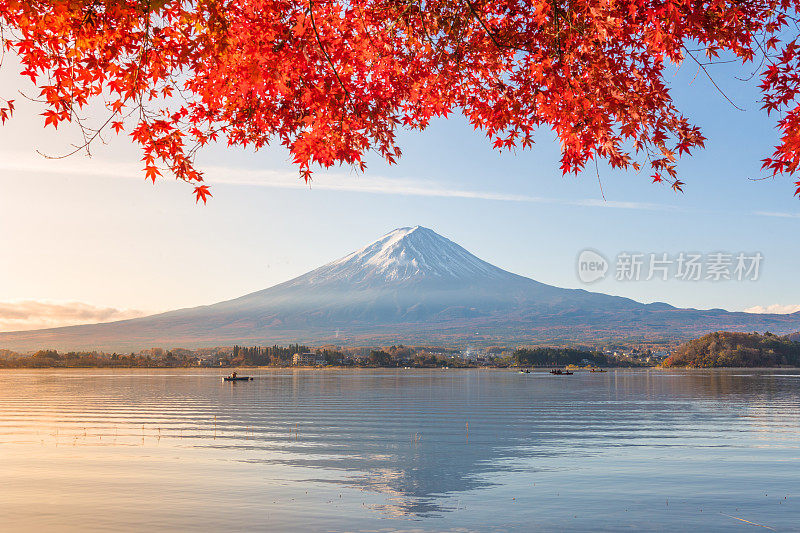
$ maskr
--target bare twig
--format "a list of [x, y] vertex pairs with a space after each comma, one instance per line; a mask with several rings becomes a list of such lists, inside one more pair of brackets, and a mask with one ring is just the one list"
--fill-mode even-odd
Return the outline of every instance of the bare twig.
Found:
[[719, 87], [703, 64], [690, 52], [683, 46], [683, 50], [696, 62], [698, 66], [706, 75], [709, 80], [712, 84], [723, 97], [736, 109], [742, 111], [746, 110], [738, 106], [726, 95], [724, 91]]
[[596, 171], [598, 183], [600, 188], [601, 196], [605, 202], [606, 201], [607, 201], [605, 196], [604, 193], [601, 180], [600, 180], [598, 164], [595, 156], [594, 160]]

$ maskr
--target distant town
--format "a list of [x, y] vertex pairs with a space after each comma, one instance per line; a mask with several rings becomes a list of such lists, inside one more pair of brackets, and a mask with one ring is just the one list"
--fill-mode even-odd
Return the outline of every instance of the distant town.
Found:
[[193, 349], [177, 348], [152, 348], [133, 353], [110, 353], [95, 351], [60, 351], [48, 349], [27, 353], [0, 350], [0, 368], [32, 368], [131, 367], [154, 368], [187, 367], [219, 368], [268, 366], [273, 367], [403, 367], [426, 368], [447, 367], [458, 368], [527, 366], [532, 367], [553, 367], [570, 365], [587, 366], [632, 367], [657, 366], [671, 353], [666, 349], [654, 349], [646, 345], [636, 346], [523, 347], [511, 348], [503, 346], [469, 349], [422, 346], [346, 347], [330, 345], [313, 347], [295, 344], [287, 346], [235, 346]]
[[178, 348], [152, 348], [133, 353], [110, 353], [95, 351], [60, 351], [47, 349], [23, 353], [0, 349], [0, 368], [209, 368], [264, 367], [447, 368], [578, 367], [687, 367], [691, 368], [732, 367], [763, 367], [800, 366], [800, 333], [781, 336], [768, 333], [715, 332], [677, 345], [618, 344], [571, 346], [526, 346], [513, 348], [502, 346], [483, 348], [455, 348], [397, 345], [378, 347], [347, 347], [331, 345], [312, 347], [299, 344], [264, 346], [234, 346], [192, 349]]

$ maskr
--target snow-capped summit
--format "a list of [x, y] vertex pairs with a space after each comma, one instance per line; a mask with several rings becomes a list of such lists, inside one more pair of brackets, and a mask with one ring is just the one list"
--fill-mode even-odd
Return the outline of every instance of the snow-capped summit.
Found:
[[297, 279], [299, 283], [316, 285], [344, 281], [361, 284], [420, 282], [436, 280], [449, 283], [493, 279], [513, 275], [478, 258], [460, 246], [430, 229], [420, 226], [397, 228], [372, 243], [342, 258], [327, 264]]
[[677, 309], [665, 304], [644, 304], [622, 297], [552, 286], [506, 271], [485, 262], [448, 239], [427, 228], [416, 226], [396, 229], [363, 248], [294, 279], [229, 301], [124, 321], [33, 331], [0, 333], [0, 347], [26, 351], [40, 348], [134, 350], [147, 346], [214, 346], [247, 343], [258, 345], [295, 342], [348, 344], [358, 346], [404, 343], [469, 344], [477, 342], [496, 345], [554, 342], [583, 342], [613, 338], [687, 338], [718, 330], [764, 330], [787, 332], [800, 330], [800, 315], [759, 315], [712, 310]]

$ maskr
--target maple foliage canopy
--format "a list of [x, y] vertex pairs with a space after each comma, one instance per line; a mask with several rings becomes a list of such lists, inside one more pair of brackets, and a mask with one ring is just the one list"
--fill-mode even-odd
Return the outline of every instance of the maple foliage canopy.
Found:
[[[689, 61], [701, 68], [723, 53], [758, 66], [765, 110], [779, 113], [780, 143], [762, 165], [769, 174], [796, 173], [800, 164], [800, 47], [797, 30], [799, 0], [97, 0], [0, 0], [0, 26], [3, 50], [17, 55], [26, 75], [39, 87], [45, 127], [76, 121], [84, 134], [84, 149], [105, 130], [126, 131], [142, 147], [145, 176], [154, 180], [164, 171], [193, 184], [196, 198], [205, 201], [211, 192], [193, 162], [197, 149], [212, 141], [259, 149], [275, 142], [287, 147], [305, 180], [311, 179], [311, 167], [345, 164], [363, 168], [365, 154], [372, 149], [392, 163], [401, 155], [395, 139], [399, 128], [424, 129], [433, 118], [461, 111], [475, 128], [484, 131], [497, 149], [531, 146], [536, 129], [549, 126], [561, 141], [563, 173], [578, 172], [591, 160], [604, 159], [614, 168], [647, 168], [652, 178], [682, 188], [676, 170], [676, 159], [705, 143], [702, 134], [675, 108], [664, 77], [671, 65]], [[88, 125], [85, 106], [99, 102], [108, 110], [101, 121]], [[4, 122], [14, 111], [14, 99], [2, 93], [0, 119]]]

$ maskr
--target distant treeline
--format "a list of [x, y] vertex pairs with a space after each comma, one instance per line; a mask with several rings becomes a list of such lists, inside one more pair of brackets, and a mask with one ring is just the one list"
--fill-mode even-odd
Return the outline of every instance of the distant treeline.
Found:
[[467, 368], [476, 366], [475, 362], [456, 357], [444, 352], [432, 352], [425, 349], [419, 350], [409, 347], [399, 345], [379, 350], [371, 350], [366, 360], [357, 362], [360, 366], [381, 367], [401, 367], [430, 368], [446, 367], [459, 368]]
[[795, 342], [786, 337], [777, 336], [768, 332], [762, 335], [755, 333], [715, 332], [681, 345], [661, 364], [666, 367], [694, 367], [698, 368], [721, 367], [772, 367], [784, 365], [800, 366], [800, 342]]
[[315, 364], [325, 366], [394, 367], [434, 368], [439, 367], [463, 368], [481, 366], [491, 367], [588, 365], [607, 366], [642, 366], [638, 361], [605, 355], [600, 352], [566, 348], [543, 347], [520, 349], [510, 353], [504, 349], [498, 349], [478, 357], [464, 358], [459, 351], [438, 347], [416, 347], [397, 345], [375, 349], [364, 348], [340, 349], [330, 346], [314, 348], [298, 344], [285, 346], [241, 346], [193, 349], [175, 348], [168, 350], [154, 348], [131, 354], [92, 352], [72, 352], [60, 353], [55, 350], [41, 350], [29, 356], [4, 350], [0, 354], [0, 368], [86, 368], [90, 367], [129, 368], [222, 367], [257, 366], [292, 367], [294, 354], [316, 353], [315, 363], [305, 361], [301, 364]]
[[[0, 355], [0, 368], [166, 368], [189, 367], [292, 366], [294, 354], [316, 353], [320, 365], [330, 366], [385, 367], [467, 367], [476, 366], [475, 362], [463, 359], [443, 348], [417, 348], [399, 345], [369, 350], [361, 349], [345, 352], [329, 347], [312, 348], [297, 343], [286, 346], [236, 346], [225, 348], [203, 349], [196, 351], [179, 348], [168, 350], [157, 348], [148, 349], [136, 354], [123, 354], [96, 352], [72, 352], [60, 353], [55, 350], [41, 350], [29, 356], [3, 349]], [[510, 366], [511, 360], [498, 361], [492, 366]]]
[[512, 356], [516, 365], [521, 366], [544, 366], [589, 365], [616, 367], [622, 367], [643, 366], [639, 363], [629, 360], [625, 360], [594, 351], [585, 351], [576, 349], [564, 348], [539, 347], [515, 350]]
[[312, 351], [308, 346], [293, 344], [286, 347], [275, 345], [268, 347], [244, 347], [236, 345], [233, 348], [233, 356], [230, 362], [233, 365], [256, 366], [282, 366], [291, 365], [294, 353], [304, 353]]
[[197, 366], [199, 360], [195, 357], [188, 357], [184, 354], [174, 354], [170, 352], [165, 352], [163, 357], [155, 358], [139, 354], [108, 354], [97, 352], [72, 352], [60, 353], [55, 350], [41, 350], [31, 355], [0, 359], [0, 368], [151, 368], [163, 368]]

